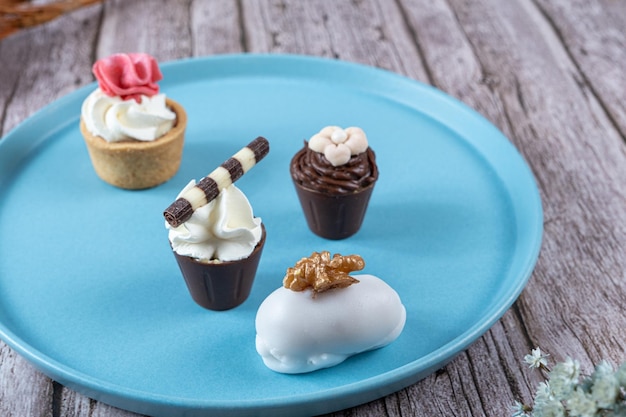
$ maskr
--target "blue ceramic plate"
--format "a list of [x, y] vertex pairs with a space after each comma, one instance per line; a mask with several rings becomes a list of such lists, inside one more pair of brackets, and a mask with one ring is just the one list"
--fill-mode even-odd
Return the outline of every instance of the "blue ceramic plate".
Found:
[[[177, 175], [163, 186], [144, 191], [124, 191], [100, 181], [93, 172], [78, 126], [81, 103], [96, 84], [89, 85], [45, 107], [0, 141], [0, 337], [51, 378], [88, 396], [124, 409], [157, 416], [238, 415], [306, 415], [330, 412], [373, 400], [412, 384], [448, 362], [491, 327], [519, 296], [537, 260], [542, 234], [542, 213], [539, 195], [530, 170], [511, 143], [496, 128], [471, 109], [431, 87], [382, 70], [331, 60], [292, 56], [231, 55], [163, 64], [162, 91], [186, 107], [189, 120], [182, 166]], [[353, 357], [337, 367], [302, 375], [282, 375], [266, 369], [256, 352], [254, 320], [258, 306], [269, 293], [280, 286], [286, 268], [313, 251], [361, 254], [367, 263], [364, 272], [380, 276], [398, 291], [407, 309], [407, 324], [401, 336], [388, 347]], [[200, 179], [259, 134], [271, 141], [270, 155], [237, 183], [267, 227], [267, 242], [250, 299], [238, 308], [224, 312], [209, 312], [192, 303], [168, 244], [162, 212], [191, 178]], [[380, 175], [361, 231], [343, 242], [323, 240], [308, 231], [288, 171], [289, 160], [311, 135], [327, 124], [363, 127], [377, 155]]]

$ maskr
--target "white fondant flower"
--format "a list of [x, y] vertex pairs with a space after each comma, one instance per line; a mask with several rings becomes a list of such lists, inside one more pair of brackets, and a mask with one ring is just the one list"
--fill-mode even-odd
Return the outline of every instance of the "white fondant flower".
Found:
[[310, 138], [308, 145], [311, 150], [323, 154], [333, 166], [339, 166], [347, 163], [352, 155], [357, 155], [366, 151], [368, 147], [367, 137], [362, 129], [357, 127], [350, 127], [345, 130], [337, 126], [327, 126]]

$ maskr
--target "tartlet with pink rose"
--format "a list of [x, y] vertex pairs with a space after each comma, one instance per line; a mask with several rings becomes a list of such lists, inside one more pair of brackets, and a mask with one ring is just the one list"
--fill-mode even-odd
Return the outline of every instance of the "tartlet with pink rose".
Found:
[[80, 126], [96, 174], [104, 181], [118, 187], [128, 189], [141, 189], [153, 187], [165, 182], [175, 175], [180, 165], [187, 121], [187, 114], [182, 106], [159, 91], [158, 83], [163, 77], [156, 60], [150, 55], [143, 53], [119, 53], [96, 61], [92, 69], [98, 83], [98, 88], [90, 94], [82, 104]]

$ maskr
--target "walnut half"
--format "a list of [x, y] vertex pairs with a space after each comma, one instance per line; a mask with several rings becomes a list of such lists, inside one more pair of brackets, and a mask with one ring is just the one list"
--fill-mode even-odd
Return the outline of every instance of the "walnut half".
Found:
[[294, 267], [289, 267], [283, 281], [284, 287], [295, 291], [303, 291], [310, 288], [314, 297], [319, 293], [335, 288], [345, 288], [360, 281], [348, 275], [352, 271], [362, 270], [365, 265], [364, 260], [358, 255], [353, 255], [343, 256], [336, 253], [331, 259], [329, 251], [324, 251], [320, 253], [314, 252], [309, 258], [303, 258], [296, 263]]

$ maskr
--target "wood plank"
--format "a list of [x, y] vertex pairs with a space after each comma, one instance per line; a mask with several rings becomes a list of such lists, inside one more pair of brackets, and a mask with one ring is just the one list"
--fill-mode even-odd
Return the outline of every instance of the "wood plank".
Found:
[[90, 71], [92, 58], [89, 45], [97, 38], [97, 23], [101, 6], [97, 5], [82, 9], [38, 27], [26, 30], [3, 40], [0, 44], [0, 61], [2, 65], [0, 79], [0, 120], [0, 132], [3, 136], [26, 118], [42, 107], [93, 80]]
[[55, 390], [57, 399], [56, 404], [56, 409], [53, 413], [52, 417], [80, 417], [84, 416], [95, 417], [140, 417], [140, 415], [125, 410], [119, 409], [79, 394], [72, 390], [62, 386], [60, 384], [54, 383]]
[[52, 385], [49, 379], [35, 369], [20, 356], [7, 346], [4, 342], [0, 341], [0, 415], [4, 417], [20, 417], [24, 416], [41, 417], [47, 417], [52, 410]]
[[567, 52], [584, 82], [586, 90], [595, 97], [602, 109], [621, 133], [622, 139], [626, 140], [626, 103], [623, 98], [626, 90], [626, 3], [622, 1], [603, 0], [599, 1], [576, 1], [572, 8], [572, 1], [562, 0], [555, 1], [537, 0], [538, 5], [555, 34], [564, 45]]
[[105, 3], [103, 17], [97, 42], [91, 46], [95, 51], [94, 60], [103, 57], [120, 52], [143, 52], [151, 54], [160, 62], [184, 58], [192, 55], [193, 45], [190, 29], [190, 0], [173, 3], [166, 0], [138, 1], [110, 0]]
[[239, 2], [233, 1], [222, 1], [203, 0], [192, 2], [190, 14], [191, 19], [190, 26], [191, 35], [193, 42], [193, 56], [203, 56], [207, 55], [241, 53], [246, 51], [246, 41], [242, 24]]
[[403, 15], [393, 2], [383, 2], [374, 0], [329, 2], [321, 0], [303, 2], [295, 0], [260, 0], [243, 3], [243, 15], [249, 52], [305, 54], [356, 62], [394, 71], [424, 82], [428, 79], [419, 59], [402, 59], [405, 54], [416, 58], [420, 54], [406, 29]]
[[[118, 52], [145, 52], [151, 54], [160, 62], [196, 56], [243, 52], [243, 40], [238, 3], [234, 1], [226, 2], [216, 2], [208, 0], [178, 2], [174, 4], [167, 0], [151, 1], [137, 1], [111, 0], [106, 2], [103, 19], [96, 49], [96, 58], [103, 57]], [[149, 16], [149, 23], [137, 30], [137, 16]]]
[[416, 2], [408, 1], [401, 4], [411, 31], [415, 34], [416, 41], [420, 46], [420, 50], [424, 60], [431, 84], [463, 102], [481, 114], [501, 129], [505, 135], [510, 136], [510, 130], [499, 94], [494, 94], [493, 88], [498, 84], [497, 71], [488, 71], [482, 64], [461, 23], [448, 3], [444, 1], [429, 2], [423, 1]]

